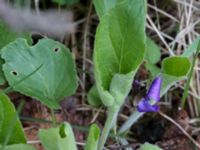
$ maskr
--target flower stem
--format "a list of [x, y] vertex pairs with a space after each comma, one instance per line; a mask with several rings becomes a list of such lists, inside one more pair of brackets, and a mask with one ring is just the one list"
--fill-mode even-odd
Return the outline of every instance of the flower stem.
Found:
[[99, 141], [98, 146], [98, 150], [103, 150], [103, 148], [105, 144], [109, 133], [117, 119], [117, 117], [119, 109], [116, 111], [111, 110], [113, 109], [109, 109], [108, 114], [108, 116], [102, 132], [102, 134]]
[[126, 119], [126, 121], [119, 130], [118, 133], [118, 134], [122, 134], [128, 130], [134, 123], [138, 121], [139, 118], [143, 116], [144, 112], [139, 112], [136, 110], [135, 110], [128, 119], [127, 121]]

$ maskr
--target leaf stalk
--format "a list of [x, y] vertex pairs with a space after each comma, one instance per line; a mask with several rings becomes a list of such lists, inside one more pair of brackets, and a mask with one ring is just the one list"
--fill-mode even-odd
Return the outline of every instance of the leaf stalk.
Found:
[[98, 145], [98, 150], [103, 150], [105, 144], [108, 137], [110, 131], [115, 123], [116, 123], [117, 117], [120, 107], [119, 108], [117, 111], [113, 111], [112, 107], [110, 108], [109, 108], [108, 112], [108, 116], [102, 132]]

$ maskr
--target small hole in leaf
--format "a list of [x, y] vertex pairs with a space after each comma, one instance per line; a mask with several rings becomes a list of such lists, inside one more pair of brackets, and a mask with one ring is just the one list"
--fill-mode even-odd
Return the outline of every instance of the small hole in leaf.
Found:
[[59, 130], [59, 133], [61, 138], [65, 138], [67, 136], [65, 132], [65, 126], [63, 125], [62, 124]]
[[59, 52], [60, 49], [59, 48], [55, 48], [54, 51], [55, 52]]
[[15, 71], [10, 72], [15, 76], [17, 76], [19, 74]]
[[32, 45], [32, 46], [37, 44], [39, 41], [40, 40], [44, 38], [44, 36], [38, 33], [34, 33], [31, 35]]

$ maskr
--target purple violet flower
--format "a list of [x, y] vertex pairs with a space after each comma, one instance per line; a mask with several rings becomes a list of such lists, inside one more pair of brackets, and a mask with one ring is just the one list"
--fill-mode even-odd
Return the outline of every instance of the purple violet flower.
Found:
[[157, 112], [159, 110], [159, 106], [158, 105], [154, 105], [160, 100], [160, 93], [162, 81], [162, 78], [158, 76], [158, 77], [155, 78], [152, 83], [145, 97], [141, 99], [141, 100], [138, 104], [137, 106], [137, 110], [140, 112]]

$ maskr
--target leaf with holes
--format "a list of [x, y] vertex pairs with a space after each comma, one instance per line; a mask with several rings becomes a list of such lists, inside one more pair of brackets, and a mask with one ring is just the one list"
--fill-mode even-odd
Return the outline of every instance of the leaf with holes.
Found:
[[[9, 133], [10, 128], [9, 128], [11, 123], [13, 122], [14, 117], [16, 117], [16, 113], [14, 105], [13, 105], [8, 97], [2, 92], [0, 92], [0, 144], [3, 144], [5, 138], [6, 138], [8, 131]], [[13, 131], [10, 138], [8, 142], [8, 145], [12, 144], [25, 143], [26, 143], [26, 141], [25, 134], [24, 134], [22, 126], [17, 116], [17, 120], [15, 125], [14, 126]]]
[[39, 131], [39, 138], [41, 142], [45, 149], [46, 150], [77, 150], [76, 144], [73, 132], [71, 127], [70, 124], [66, 123], [65, 123], [60, 126], [61, 127], [56, 128], [42, 129]]
[[[48, 39], [44, 39], [40, 40], [37, 44], [31, 47], [27, 43], [25, 39], [18, 39], [11, 43], [2, 49], [1, 55], [5, 62], [3, 66], [3, 70], [6, 78], [11, 86], [14, 90], [37, 99], [49, 107], [55, 109], [59, 108], [59, 101], [66, 96], [68, 96], [74, 93], [77, 87], [77, 80], [75, 67], [75, 63], [70, 52], [65, 46], [58, 42]], [[34, 73], [31, 75], [29, 74]], [[30, 76], [27, 78], [25, 77]], [[19, 83], [17, 82], [22, 81]]]

